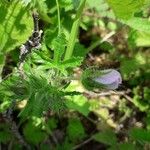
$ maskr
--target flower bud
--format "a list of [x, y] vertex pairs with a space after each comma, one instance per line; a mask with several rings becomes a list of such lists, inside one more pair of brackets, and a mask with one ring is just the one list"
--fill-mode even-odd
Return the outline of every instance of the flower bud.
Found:
[[122, 82], [122, 80], [121, 76], [119, 72], [113, 69], [99, 70], [91, 68], [86, 70], [85, 70], [82, 75], [82, 82], [83, 86], [89, 90], [102, 89], [107, 89], [112, 90], [117, 89]]

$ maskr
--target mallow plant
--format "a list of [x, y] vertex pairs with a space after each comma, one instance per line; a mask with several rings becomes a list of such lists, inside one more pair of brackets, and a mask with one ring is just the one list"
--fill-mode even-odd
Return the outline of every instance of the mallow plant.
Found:
[[[20, 53], [18, 67], [14, 69], [13, 73], [4, 79], [1, 83], [1, 93], [2, 97], [6, 97], [10, 100], [9, 102], [10, 106], [12, 102], [26, 100], [27, 104], [21, 112], [20, 115], [25, 116], [42, 116], [42, 114], [50, 109], [53, 111], [58, 111], [65, 107], [65, 96], [70, 95], [82, 94], [78, 92], [74, 91], [65, 91], [66, 87], [74, 80], [73, 75], [73, 69], [82, 64], [84, 57], [78, 56], [73, 56], [74, 47], [76, 43], [78, 32], [81, 16], [86, 0], [83, 0], [80, 2], [76, 16], [72, 25], [71, 32], [67, 42], [65, 35], [61, 29], [59, 6], [58, 0], [56, 0], [57, 4], [58, 20], [58, 32], [57, 37], [54, 38], [51, 43], [51, 48], [54, 52], [51, 58], [46, 55], [44, 51], [44, 45], [41, 39], [42, 34], [42, 30], [39, 29], [38, 19], [38, 13], [34, 10], [32, 14], [33, 19], [34, 27], [32, 34], [26, 42], [20, 46]], [[101, 89], [114, 90], [118, 88], [122, 81], [120, 73], [116, 70], [112, 69], [108, 69], [102, 70], [95, 67], [89, 67], [83, 71], [82, 76], [78, 78], [86, 89], [93, 91], [97, 89]], [[5, 91], [10, 91], [6, 93]], [[8, 104], [8, 108], [10, 107]]]
[[[0, 99], [2, 106], [0, 110], [3, 116], [7, 123], [12, 125], [11, 129], [14, 134], [18, 139], [22, 145], [29, 149], [30, 147], [19, 133], [18, 126], [14, 121], [12, 117], [13, 110], [18, 103], [24, 101], [25, 105], [18, 115], [24, 120], [28, 119], [34, 116], [39, 117], [43, 117], [48, 111], [59, 112], [59, 113], [65, 109], [66, 109], [65, 101], [67, 101], [67, 96], [70, 96], [82, 94], [82, 93], [74, 91], [67, 91], [66, 88], [74, 80], [73, 75], [73, 69], [82, 64], [84, 57], [78, 56], [74, 56], [74, 48], [76, 43], [81, 17], [82, 12], [85, 5], [86, 0], [81, 0], [78, 6], [77, 12], [72, 25], [70, 34], [67, 40], [65, 35], [61, 27], [61, 20], [60, 15], [59, 4], [57, 0], [56, 0], [58, 25], [58, 32], [57, 36], [53, 39], [50, 45], [53, 55], [51, 56], [48, 55], [44, 44], [45, 36], [45, 32], [42, 32], [39, 28], [38, 20], [40, 19], [36, 10], [32, 12], [34, 26], [32, 34], [26, 42], [20, 46], [20, 53], [18, 65], [13, 71], [12, 73], [4, 77], [0, 84]], [[110, 90], [114, 90], [118, 88], [122, 81], [121, 75], [118, 71], [114, 69], [110, 69], [102, 70], [95, 67], [90, 67], [85, 69], [79, 79], [83, 85], [87, 90], [95, 91], [98, 89], [99, 91], [103, 89]]]

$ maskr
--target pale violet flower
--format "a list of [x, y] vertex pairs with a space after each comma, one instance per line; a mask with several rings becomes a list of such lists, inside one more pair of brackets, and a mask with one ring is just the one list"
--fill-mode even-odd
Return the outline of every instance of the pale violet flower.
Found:
[[108, 89], [112, 90], [117, 89], [122, 82], [122, 78], [119, 72], [113, 69], [107, 69], [105, 70], [101, 70], [102, 75], [100, 75], [100, 76], [93, 79], [94, 81], [104, 86], [106, 88], [104, 89]]

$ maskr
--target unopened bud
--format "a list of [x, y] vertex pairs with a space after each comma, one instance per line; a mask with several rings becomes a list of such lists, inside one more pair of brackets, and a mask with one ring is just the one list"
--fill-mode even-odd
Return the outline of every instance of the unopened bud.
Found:
[[82, 75], [82, 83], [86, 89], [87, 88], [88, 90], [101, 89], [108, 89], [112, 90], [117, 89], [122, 82], [122, 80], [121, 76], [119, 72], [113, 69], [99, 70], [91, 68], [86, 70], [85, 70]]

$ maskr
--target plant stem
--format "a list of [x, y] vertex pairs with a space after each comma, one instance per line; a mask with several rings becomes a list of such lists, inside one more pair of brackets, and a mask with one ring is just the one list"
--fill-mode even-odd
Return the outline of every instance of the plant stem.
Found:
[[60, 35], [60, 30], [61, 32], [60, 28], [61, 30], [60, 17], [60, 13], [59, 4], [58, 0], [56, 0], [57, 10], [58, 22], [58, 35]]
[[81, 15], [85, 4], [86, 0], [81, 0], [78, 10], [76, 15], [75, 20], [73, 23], [70, 35], [68, 42], [66, 51], [64, 59], [65, 60], [69, 59], [72, 55], [74, 48], [76, 40], [76, 39], [78, 32], [80, 21]]
[[9, 109], [4, 112], [2, 113], [4, 114], [2, 114], [7, 124], [8, 123], [10, 126], [11, 131], [14, 135], [16, 139], [17, 138], [20, 144], [24, 146], [27, 150], [31, 150], [30, 144], [29, 146], [28, 144], [25, 140], [23, 136], [21, 134], [19, 130], [19, 128], [16, 123], [13, 119], [12, 115], [14, 107], [15, 107], [16, 102], [17, 101], [13, 100], [12, 105]]
[[110, 37], [114, 35], [116, 33], [113, 31], [111, 32], [105, 36], [102, 40], [99, 40], [95, 42], [89, 47], [87, 48], [87, 52], [90, 52], [92, 50], [105, 41], [107, 41]]
[[1, 53], [0, 54], [0, 83], [2, 80], [2, 76], [3, 68], [5, 64], [6, 57], [5, 54]]

